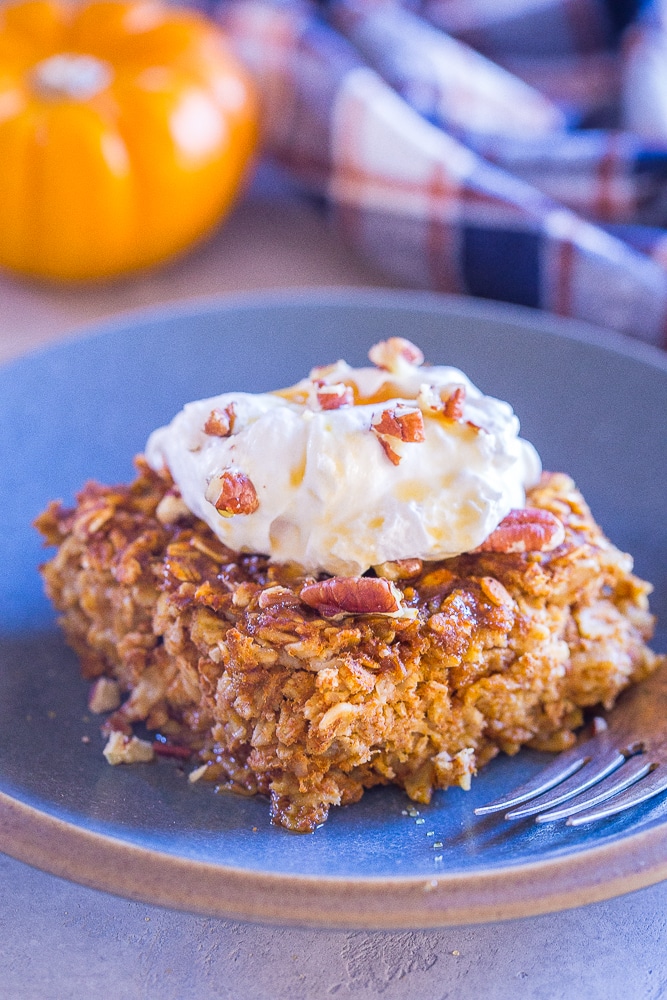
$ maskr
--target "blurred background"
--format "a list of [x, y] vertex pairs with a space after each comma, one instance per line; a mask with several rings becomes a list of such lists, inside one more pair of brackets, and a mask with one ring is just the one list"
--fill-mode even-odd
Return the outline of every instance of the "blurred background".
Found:
[[664, 3], [633, 0], [359, 0], [227, 0], [190, 7], [135, 0], [74, 4], [53, 0], [0, 4], [0, 358], [36, 344], [99, 317], [150, 302], [286, 284], [372, 284], [415, 287], [502, 300], [585, 321], [663, 345], [667, 314], [667, 196], [667, 16]]

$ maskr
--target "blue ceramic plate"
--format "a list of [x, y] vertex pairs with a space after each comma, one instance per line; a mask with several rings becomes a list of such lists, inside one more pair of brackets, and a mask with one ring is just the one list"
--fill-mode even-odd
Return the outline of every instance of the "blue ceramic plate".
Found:
[[[0, 372], [0, 616], [0, 846], [5, 852], [51, 872], [116, 894], [213, 915], [330, 926], [417, 927], [527, 915], [600, 899], [667, 877], [667, 801], [661, 799], [606, 823], [577, 829], [475, 817], [473, 811], [542, 767], [545, 757], [531, 752], [495, 761], [481, 773], [468, 794], [456, 789], [436, 794], [432, 805], [415, 810], [399, 789], [374, 789], [358, 805], [333, 810], [327, 823], [312, 836], [296, 836], [269, 825], [266, 800], [215, 795], [210, 785], [189, 785], [174, 761], [115, 769], [104, 762], [97, 721], [86, 714], [86, 687], [79, 679], [77, 662], [58, 633], [36, 569], [44, 555], [31, 522], [52, 497], [69, 500], [87, 478], [125, 482], [150, 430], [168, 420], [187, 400], [233, 389], [259, 391], [292, 383], [317, 364], [343, 358], [360, 365], [370, 344], [389, 335], [407, 336], [421, 346], [429, 361], [461, 366], [485, 392], [510, 400], [548, 468], [572, 473], [611, 539], [635, 556], [637, 573], [655, 582], [654, 609], [667, 621], [667, 358], [652, 348], [513, 308], [427, 295], [381, 291], [294, 294], [215, 302], [124, 317], [85, 337], [19, 360]], [[667, 648], [664, 630], [654, 646]]]

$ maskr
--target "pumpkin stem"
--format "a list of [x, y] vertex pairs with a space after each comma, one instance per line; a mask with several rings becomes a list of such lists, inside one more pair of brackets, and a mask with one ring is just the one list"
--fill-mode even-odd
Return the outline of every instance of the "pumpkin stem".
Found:
[[37, 64], [32, 73], [32, 82], [35, 89], [40, 96], [53, 100], [87, 100], [103, 90], [109, 85], [113, 77], [113, 71], [108, 63], [93, 56], [63, 53], [46, 59]]

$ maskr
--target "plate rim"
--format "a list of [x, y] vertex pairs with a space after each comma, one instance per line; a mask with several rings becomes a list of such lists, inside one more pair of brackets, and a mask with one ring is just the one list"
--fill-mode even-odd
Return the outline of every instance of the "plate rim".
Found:
[[[344, 877], [264, 872], [208, 862], [164, 852], [83, 827], [0, 791], [0, 846], [6, 854], [62, 878], [123, 897], [210, 916], [297, 926], [372, 929], [422, 928], [479, 923], [537, 915], [604, 900], [667, 879], [667, 822], [570, 854], [466, 872], [413, 876]], [[489, 320], [499, 320], [560, 338], [581, 342], [646, 364], [667, 374], [667, 352], [622, 334], [519, 306], [421, 291], [333, 286], [283, 289], [199, 298], [126, 311], [72, 331], [71, 335], [10, 360], [0, 367], [0, 372], [93, 338], [177, 317], [272, 308], [352, 306], [371, 309], [398, 307]], [[165, 867], [173, 876], [164, 879]], [[395, 901], [387, 907], [390, 893]], [[477, 889], [476, 901], [469, 900]]]
[[183, 318], [223, 311], [310, 306], [342, 306], [350, 304], [358, 307], [385, 308], [396, 306], [415, 308], [425, 312], [451, 312], [469, 319], [487, 320], [500, 318], [509, 323], [535, 330], [539, 333], [580, 342], [645, 363], [652, 367], [667, 371], [667, 340], [664, 348], [648, 341], [583, 321], [533, 308], [497, 300], [476, 298], [464, 295], [409, 289], [365, 286], [324, 285], [270, 289], [200, 296], [189, 299], [166, 300], [158, 304], [122, 310], [99, 319], [78, 324], [54, 342], [39, 344], [0, 364], [0, 373], [38, 358], [95, 338], [120, 332], [122, 327], [176, 318]]
[[0, 834], [3, 851], [12, 857], [58, 877], [123, 898], [212, 917], [288, 926], [370, 930], [422, 929], [503, 921], [555, 912], [602, 901], [667, 880], [667, 823], [572, 854], [503, 867], [441, 875], [352, 878], [262, 872], [215, 864], [155, 850], [75, 825], [0, 792]]

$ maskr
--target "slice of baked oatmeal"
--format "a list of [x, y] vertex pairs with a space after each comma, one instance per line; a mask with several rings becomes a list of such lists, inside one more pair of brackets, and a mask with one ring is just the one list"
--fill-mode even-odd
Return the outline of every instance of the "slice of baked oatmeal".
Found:
[[646, 645], [652, 631], [647, 584], [632, 575], [632, 561], [605, 538], [571, 479], [562, 474], [545, 474], [527, 494], [528, 510], [548, 512], [543, 523], [562, 522], [565, 537], [549, 552], [504, 544], [438, 561], [403, 560], [378, 566], [364, 576], [341, 578], [309, 575], [296, 564], [276, 564], [264, 555], [240, 555], [225, 547], [202, 520], [189, 513], [166, 470], [155, 471], [139, 458], [137, 479], [129, 486], [86, 485], [71, 511], [53, 502], [36, 524], [56, 554], [42, 569], [47, 591], [88, 681], [105, 676], [117, 682], [124, 701], [105, 721], [107, 731], [131, 736], [134, 723], [143, 722], [173, 746], [191, 748], [198, 775], [230, 790], [270, 795], [272, 821], [292, 830], [311, 831], [326, 819], [330, 806], [354, 802], [373, 784], [398, 783], [414, 801], [429, 802], [434, 789], [457, 785], [467, 788], [475, 771], [501, 751], [514, 754], [523, 745], [558, 751], [571, 745], [587, 706], [611, 706], [621, 689], [649, 674], [661, 660]]

